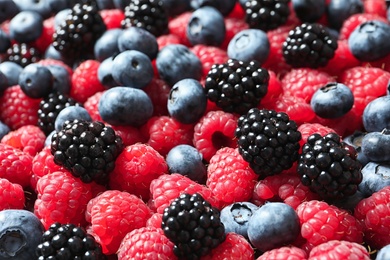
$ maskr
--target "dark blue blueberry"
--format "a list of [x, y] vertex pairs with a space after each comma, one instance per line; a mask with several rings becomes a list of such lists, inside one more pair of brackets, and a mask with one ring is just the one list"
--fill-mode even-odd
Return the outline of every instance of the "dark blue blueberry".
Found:
[[102, 35], [96, 42], [94, 46], [94, 54], [96, 59], [100, 61], [102, 61], [106, 59], [119, 53], [118, 40], [119, 37], [122, 33], [122, 29], [112, 29], [110, 30], [106, 30]]
[[24, 93], [28, 96], [32, 98], [42, 98], [48, 95], [52, 90], [54, 81], [53, 76], [50, 71], [47, 67], [36, 63], [32, 63], [23, 68], [20, 74], [18, 83]]
[[151, 61], [148, 56], [141, 52], [134, 50], [128, 50], [118, 54], [114, 59], [112, 65], [112, 75], [115, 81], [119, 82], [119, 85], [126, 86], [134, 88], [142, 88], [149, 84], [152, 79], [154, 75], [154, 72]]
[[69, 8], [65, 8], [67, 9], [64, 9], [55, 14], [54, 19], [54, 28], [55, 28], [61, 25], [62, 22], [66, 20], [66, 18], [72, 11], [73, 10]]
[[255, 211], [249, 221], [247, 231], [249, 240], [253, 246], [263, 252], [292, 243], [297, 237], [300, 232], [300, 224], [298, 216], [294, 209], [290, 206], [281, 202], [268, 202]]
[[2, 23], [7, 20], [9, 20], [13, 17], [18, 13], [20, 12], [20, 10], [16, 3], [14, 1], [10, 0], [3, 0], [1, 1], [0, 2], [0, 23]]
[[267, 34], [263, 31], [258, 29], [246, 29], [236, 34], [229, 43], [227, 50], [227, 53], [230, 58], [248, 62], [255, 60], [262, 64], [265, 62], [269, 55], [270, 49], [270, 45]]
[[365, 132], [357, 131], [354, 132], [354, 133], [343, 138], [343, 142], [344, 142], [353, 147], [354, 147], [357, 153], [357, 159], [362, 165], [362, 166], [366, 165], [369, 161], [369, 160], [362, 151], [361, 148], [362, 139], [366, 134]]
[[126, 6], [128, 6], [130, 4], [131, 0], [113, 0], [114, 5], [116, 9], [119, 9], [124, 10]]
[[326, 1], [324, 0], [291, 0], [293, 9], [295, 12], [297, 17], [303, 22], [308, 22], [310, 23], [315, 22], [321, 18], [325, 12], [326, 10]]
[[52, 44], [50, 44], [45, 51], [44, 56], [44, 58], [49, 59], [53, 59], [62, 61], [68, 65], [72, 65], [70, 61], [61, 55], [61, 53], [57, 50], [56, 50]]
[[37, 259], [36, 254], [36, 248], [41, 242], [42, 236], [45, 230], [43, 225], [36, 215], [27, 210], [7, 209], [0, 211], [0, 259], [9, 259], [26, 260]]
[[56, 117], [54, 125], [55, 125], [55, 129], [58, 133], [63, 127], [63, 125], [67, 120], [72, 121], [76, 119], [88, 121], [92, 121], [92, 119], [90, 115], [86, 109], [84, 107], [80, 106], [68, 106], [61, 110]]
[[156, 37], [148, 31], [142, 28], [133, 26], [123, 30], [121, 34], [119, 35], [117, 43], [120, 52], [128, 50], [136, 50], [141, 52], [145, 54], [152, 60], [156, 58], [159, 49]]
[[7, 88], [10, 86], [8, 82], [8, 80], [5, 74], [0, 71], [0, 93], [1, 93]]
[[177, 82], [181, 80], [186, 78], [190, 78], [200, 80], [202, 73], [202, 65], [200, 59], [187, 47], [183, 45], [179, 44], [171, 44], [162, 48], [159, 52], [156, 59], [156, 64], [157, 68], [160, 78], [172, 86]]
[[12, 18], [9, 24], [9, 33], [10, 37], [18, 42], [24, 43], [31, 42], [39, 38], [42, 33], [43, 29], [43, 20], [41, 16], [37, 12], [31, 11], [22, 11]]
[[375, 99], [370, 102], [365, 108], [363, 112], [363, 123], [364, 127], [367, 132], [379, 132], [386, 128], [390, 130], [390, 96], [383, 96]]
[[317, 90], [313, 95], [310, 103], [313, 110], [317, 115], [323, 118], [337, 118], [342, 116], [346, 114], [352, 107], [354, 103], [354, 97], [352, 91], [345, 85], [340, 83], [332, 82]]
[[194, 9], [198, 9], [205, 6], [211, 6], [217, 9], [221, 14], [225, 16], [227, 15], [233, 10], [236, 3], [236, 0], [190, 0], [192, 8]]
[[386, 163], [369, 162], [363, 167], [361, 171], [363, 176], [362, 182], [359, 184], [358, 189], [365, 197], [369, 197], [369, 196], [385, 187], [390, 185], [390, 164]]
[[2, 30], [0, 28], [0, 53], [5, 53], [7, 50], [11, 45], [11, 43], [10, 36]]
[[164, 7], [170, 17], [174, 17], [179, 15], [187, 11], [190, 11], [192, 8], [190, 2], [192, 0], [162, 0], [163, 7]]
[[10, 86], [17, 85], [19, 80], [19, 76], [23, 69], [19, 64], [13, 62], [7, 61], [5, 61], [0, 63], [0, 72], [2, 72], [4, 74], [8, 81], [8, 86]]
[[370, 132], [365, 135], [362, 139], [361, 149], [364, 154], [370, 161], [375, 162], [390, 162], [390, 130], [385, 129], [380, 132]]
[[353, 30], [348, 39], [348, 45], [352, 53], [358, 60], [363, 61], [372, 61], [377, 60], [386, 56], [390, 53], [390, 25], [381, 21], [376, 20], [372, 20], [363, 23]]
[[352, 15], [355, 14], [364, 12], [363, 11], [363, 5], [362, 0], [331, 0], [327, 7], [327, 13], [329, 25], [330, 27], [335, 29], [338, 30], [340, 29], [344, 21]]
[[184, 124], [192, 124], [197, 122], [204, 114], [206, 110], [207, 104], [207, 96], [205, 91], [203, 87], [198, 80], [190, 79], [183, 79], [176, 83], [171, 89], [168, 98], [167, 106], [169, 114], [171, 117]]
[[219, 11], [213, 7], [206, 6], [198, 9], [193, 12], [191, 16], [187, 25], [186, 31], [186, 35], [189, 41], [193, 46], [199, 44], [216, 46], [220, 46], [225, 39], [225, 35], [226, 29], [223, 15]]
[[69, 94], [71, 86], [71, 77], [69, 74], [68, 70], [64, 67], [60, 65], [56, 65], [52, 64], [54, 65], [47, 65], [46, 68], [48, 68], [51, 73], [53, 77], [53, 90], [62, 94]]
[[336, 200], [330, 200], [327, 202], [342, 209], [346, 210], [350, 212], [354, 212], [353, 211], [357, 205], [362, 199], [366, 198], [363, 193], [358, 190], [354, 193], [355, 194], [349, 196], [345, 196], [344, 198]]
[[379, 250], [377, 253], [375, 260], [389, 260], [390, 258], [390, 244], [385, 246], [380, 249]]
[[249, 220], [258, 208], [255, 204], [248, 202], [236, 202], [225, 207], [221, 210], [220, 215], [221, 222], [224, 224], [225, 229], [225, 233], [233, 232], [241, 235], [248, 239], [248, 232], [247, 234]]
[[98, 70], [98, 78], [101, 84], [105, 86], [107, 88], [111, 88], [117, 86], [118, 86], [118, 84], [114, 79], [112, 75], [112, 66], [114, 58], [115, 57], [109, 57], [100, 63]]
[[52, 13], [52, 10], [50, 4], [49, 6], [49, 1], [45, 0], [13, 0], [21, 11], [33, 11], [39, 14], [45, 19], [50, 17]]
[[99, 113], [103, 120], [108, 123], [114, 125], [128, 125], [138, 127], [146, 123], [153, 114], [153, 105], [151, 100], [147, 94], [142, 90], [134, 88], [118, 86], [110, 89], [104, 92], [99, 101], [98, 108]]
[[0, 140], [7, 134], [11, 131], [9, 127], [4, 123], [0, 121]]

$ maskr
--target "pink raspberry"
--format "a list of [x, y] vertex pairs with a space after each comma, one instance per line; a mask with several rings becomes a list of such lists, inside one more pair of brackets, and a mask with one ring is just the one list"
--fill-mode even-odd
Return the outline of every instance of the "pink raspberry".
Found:
[[270, 70], [268, 70], [269, 76], [270, 76], [269, 80], [267, 93], [264, 98], [263, 97], [259, 106], [260, 107], [268, 106], [272, 106], [278, 99], [283, 93], [282, 83], [281, 82], [279, 78], [276, 74], [276, 73]]
[[114, 129], [116, 134], [121, 137], [123, 142], [124, 146], [132, 145], [138, 143], [138, 142], [143, 143], [147, 141], [145, 137], [141, 132], [139, 128], [131, 126], [119, 126], [121, 125], [116, 126], [110, 125]]
[[37, 126], [33, 125], [26, 125], [12, 131], [7, 134], [1, 139], [1, 143], [7, 144], [23, 151], [31, 155], [31, 156], [35, 156], [37, 153], [43, 149], [45, 140], [46, 140], [46, 136], [44, 132]]
[[160, 50], [164, 47], [170, 44], [181, 44], [181, 40], [178, 35], [172, 34], [164, 34], [166, 35], [162, 35], [158, 37], [157, 38], [157, 42]]
[[322, 136], [324, 136], [329, 133], [335, 133], [337, 132], [333, 129], [323, 125], [319, 123], [302, 123], [298, 128], [298, 130], [301, 134], [301, 138], [302, 136], [300, 143], [301, 149], [306, 142], [307, 142], [307, 138], [311, 135], [315, 133], [317, 133], [321, 135]]
[[0, 178], [0, 211], [6, 209], [22, 209], [24, 208], [25, 200], [25, 196], [23, 188], [21, 185], [15, 183], [15, 184], [6, 179], [2, 178]]
[[100, 99], [104, 92], [105, 91], [100, 91], [96, 93], [87, 98], [88, 99], [84, 102], [83, 106], [87, 111], [91, 117], [93, 121], [99, 121], [103, 122], [103, 121], [98, 110], [98, 106]]
[[348, 241], [338, 240], [332, 240], [318, 245], [311, 250], [309, 255], [308, 260], [324, 260], [322, 259], [331, 260], [349, 259], [360, 260], [371, 260], [370, 255], [365, 247], [358, 243]]
[[181, 44], [188, 46], [192, 46], [191, 45], [186, 35], [186, 26], [188, 23], [192, 14], [192, 12], [191, 11], [187, 11], [173, 18], [169, 21], [168, 26], [170, 33], [175, 35], [181, 40]]
[[200, 60], [202, 64], [203, 72], [202, 78], [205, 79], [211, 68], [214, 64], [222, 64], [226, 62], [229, 58], [226, 51], [220, 48], [213, 46], [209, 46], [198, 44], [191, 48], [191, 50]]
[[157, 213], [153, 213], [153, 215], [147, 220], [146, 227], [150, 227], [161, 228], [162, 219], [162, 215], [163, 214], [155, 212]]
[[148, 95], [151, 100], [153, 104], [153, 115], [156, 116], [167, 116], [168, 114], [167, 104], [169, 95], [171, 88], [165, 81], [161, 79], [153, 78], [151, 82], [145, 87], [143, 89], [147, 95]]
[[257, 260], [283, 259], [300, 260], [307, 260], [307, 254], [303, 249], [293, 246], [286, 246], [278, 248], [267, 251], [256, 259]]

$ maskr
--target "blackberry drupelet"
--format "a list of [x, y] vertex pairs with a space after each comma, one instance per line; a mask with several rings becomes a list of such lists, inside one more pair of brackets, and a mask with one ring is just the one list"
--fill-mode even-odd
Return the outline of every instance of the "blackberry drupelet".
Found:
[[41, 59], [41, 55], [37, 49], [28, 45], [29, 44], [23, 43], [15, 43], [9, 48], [8, 48], [6, 52], [4, 61], [10, 61], [18, 64], [23, 67], [25, 67], [30, 64], [35, 63]]
[[45, 98], [41, 101], [39, 106], [38, 113], [38, 127], [47, 135], [51, 133], [55, 128], [55, 120], [60, 111], [66, 107], [73, 106], [83, 106], [72, 98], [65, 95], [57, 92], [51, 93]]
[[324, 199], [341, 199], [356, 193], [359, 184], [362, 180], [361, 166], [360, 162], [356, 159], [357, 155], [355, 148], [341, 141], [340, 136], [334, 133], [328, 134], [322, 137], [321, 135], [316, 133], [308, 137], [307, 142], [303, 145], [302, 152], [299, 159], [297, 169], [303, 184], [318, 194]]
[[37, 260], [52, 259], [73, 259], [75, 260], [80, 259], [103, 260], [107, 258], [102, 252], [100, 244], [95, 241], [94, 237], [86, 232], [84, 228], [73, 224], [61, 224], [57, 222], [51, 225], [47, 231], [46, 230], [42, 236], [42, 242], [38, 246], [36, 250]]
[[204, 199], [201, 195], [196, 193], [192, 195], [184, 193], [174, 200], [164, 211], [162, 218], [162, 222], [161, 226], [166, 236], [175, 244], [174, 249], [174, 254], [180, 259], [199, 259], [203, 256], [208, 254], [212, 249], [216, 247], [225, 240], [225, 230], [224, 226], [220, 220], [220, 214], [219, 210], [211, 206], [209, 202], [204, 200]]
[[240, 116], [238, 120], [235, 135], [237, 139], [239, 152], [245, 161], [249, 162], [250, 166], [255, 172], [263, 177], [273, 175], [281, 172], [292, 167], [293, 163], [298, 160], [301, 136], [301, 134], [297, 129], [296, 123], [290, 119], [286, 113], [272, 110], [253, 108], [245, 115]]
[[207, 76], [205, 83], [205, 89], [209, 100], [216, 103], [216, 105], [226, 112], [242, 114], [246, 113], [250, 109], [258, 106], [261, 100], [266, 94], [268, 90], [269, 74], [267, 70], [260, 67], [259, 63], [256, 61], [245, 62], [234, 59], [229, 59], [226, 63], [220, 64], [214, 64], [211, 68]]
[[333, 37], [323, 25], [316, 23], [303, 23], [290, 31], [282, 47], [284, 60], [293, 67], [305, 67], [316, 68], [326, 66], [329, 60], [333, 57], [338, 46], [337, 39]]
[[124, 29], [129, 27], [134, 26], [145, 29], [155, 36], [157, 37], [164, 34], [168, 34], [168, 14], [165, 9], [161, 0], [131, 0], [130, 4], [126, 6], [124, 11], [125, 17], [122, 21], [122, 28]]
[[92, 52], [95, 42], [106, 30], [106, 26], [99, 12], [97, 5], [93, 3], [95, 1], [83, 1], [83, 3], [77, 3], [72, 7], [71, 11], [63, 22], [58, 26], [53, 34], [53, 42], [52, 44], [55, 49], [60, 52], [63, 57], [72, 60], [74, 59]]
[[264, 31], [268, 31], [277, 28], [285, 23], [290, 13], [289, 4], [290, 0], [248, 0], [243, 7], [245, 11], [245, 20], [249, 27], [253, 29], [260, 29]]
[[103, 185], [107, 184], [109, 173], [113, 171], [116, 159], [123, 149], [123, 144], [122, 140], [111, 127], [105, 125], [101, 122], [95, 121], [89, 122], [76, 119], [72, 121], [66, 121], [62, 130], [56, 133], [52, 136], [51, 149], [51, 153], [53, 154], [55, 163], [66, 168], [76, 177], [80, 178], [83, 182], [88, 183], [94, 181], [99, 184]]

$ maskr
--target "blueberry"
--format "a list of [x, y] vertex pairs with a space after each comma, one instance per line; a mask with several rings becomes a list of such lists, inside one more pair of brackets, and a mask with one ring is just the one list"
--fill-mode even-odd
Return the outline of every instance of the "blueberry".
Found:
[[90, 115], [86, 109], [84, 107], [80, 106], [68, 106], [61, 110], [58, 114], [56, 118], [54, 123], [55, 127], [55, 129], [58, 133], [59, 130], [60, 132], [63, 127], [63, 125], [67, 120], [72, 121], [75, 119], [83, 120], [88, 121], [92, 121], [92, 119]]
[[43, 29], [43, 20], [41, 16], [37, 12], [31, 11], [22, 11], [12, 18], [9, 24], [9, 33], [10, 37], [18, 42], [31, 42], [39, 38], [42, 33]]
[[20, 10], [16, 3], [13, 1], [3, 0], [1, 1], [0, 2], [0, 23], [3, 23], [4, 21], [12, 19], [14, 16], [20, 12]]
[[49, 18], [51, 16], [52, 12], [51, 6], [50, 6], [48, 1], [46, 0], [45, 1], [39, 0], [13, 0], [17, 5], [21, 12], [22, 11], [32, 11], [37, 13], [41, 15], [43, 19]]
[[249, 220], [247, 232], [249, 240], [253, 246], [263, 252], [291, 243], [295, 240], [300, 232], [300, 224], [298, 216], [294, 209], [290, 206], [281, 202], [268, 202], [255, 211]]
[[103, 120], [108, 123], [114, 125], [128, 125], [137, 127], [146, 123], [153, 114], [153, 105], [151, 100], [147, 94], [142, 90], [128, 87], [118, 86], [105, 91], [101, 97], [98, 106], [98, 110]]
[[379, 250], [377, 253], [375, 260], [389, 260], [390, 258], [390, 244], [385, 246], [380, 249]]
[[156, 59], [156, 64], [157, 68], [160, 78], [172, 86], [177, 82], [181, 80], [186, 78], [190, 78], [200, 80], [202, 73], [202, 65], [200, 59], [187, 47], [183, 45], [179, 44], [171, 44], [162, 48], [159, 52]]
[[247, 62], [254, 60], [258, 61], [261, 65], [265, 62], [269, 55], [270, 49], [270, 45], [267, 34], [263, 31], [258, 29], [247, 29], [241, 31], [235, 35], [229, 43], [227, 51], [229, 58], [235, 59]]
[[117, 86], [118, 86], [118, 84], [114, 79], [112, 75], [112, 66], [114, 58], [115, 57], [109, 57], [100, 63], [98, 70], [98, 78], [101, 84], [105, 86], [107, 88], [111, 88]]
[[95, 58], [99, 61], [102, 61], [112, 56], [116, 55], [120, 53], [118, 45], [118, 39], [119, 37], [122, 33], [122, 29], [112, 29], [110, 30], [106, 30], [99, 39], [95, 42], [94, 49], [94, 54]]
[[45, 66], [36, 63], [32, 63], [23, 68], [19, 76], [19, 80], [18, 82], [23, 92], [28, 96], [32, 98], [42, 98], [48, 95], [52, 91], [53, 87], [53, 81], [54, 83], [53, 77], [49, 69]]
[[291, 0], [293, 9], [294, 10], [297, 17], [303, 22], [307, 22], [312, 23], [318, 21], [326, 11], [326, 1], [324, 0]]
[[55, 48], [52, 44], [50, 44], [45, 51], [44, 56], [45, 59], [52, 59], [61, 61], [69, 65], [72, 65], [66, 58], [62, 56], [60, 52], [56, 49]]
[[370, 102], [365, 108], [363, 112], [363, 124], [366, 131], [371, 132], [379, 132], [386, 128], [390, 129], [390, 96], [383, 96], [375, 99]]
[[191, 4], [190, 5], [191, 0], [162, 0], [163, 7], [164, 7], [170, 17], [174, 17], [179, 15], [192, 9]]
[[351, 212], [355, 209], [357, 205], [362, 199], [366, 198], [363, 193], [358, 190], [352, 195], [348, 196], [338, 200], [329, 201], [329, 203], [340, 208], [348, 211]]
[[197, 122], [204, 114], [206, 110], [207, 104], [207, 96], [205, 91], [203, 87], [198, 80], [191, 79], [183, 79], [176, 83], [171, 89], [169, 94], [168, 99], [167, 105], [168, 111], [171, 117], [184, 124], [192, 124]]
[[52, 64], [54, 65], [47, 65], [46, 67], [50, 72], [53, 78], [53, 90], [62, 94], [69, 94], [71, 86], [71, 77], [69, 74], [68, 70], [64, 67], [60, 65], [56, 65]]
[[11, 42], [10, 37], [7, 33], [0, 29], [0, 53], [5, 53], [10, 46], [11, 46]]
[[344, 21], [352, 15], [355, 14], [364, 12], [363, 11], [363, 4], [362, 0], [331, 0], [327, 7], [327, 13], [329, 25], [330, 27], [335, 29], [338, 30], [340, 29]]
[[11, 131], [9, 127], [4, 123], [0, 121], [0, 140], [7, 134]]
[[8, 82], [8, 86], [10, 86], [17, 85], [19, 81], [19, 76], [23, 69], [23, 67], [16, 63], [9, 61], [5, 61], [0, 63], [0, 72], [2, 72], [5, 76], [6, 77]]
[[366, 165], [369, 161], [369, 160], [362, 151], [361, 148], [362, 139], [366, 134], [365, 132], [357, 131], [354, 132], [354, 133], [343, 138], [343, 142], [354, 147], [357, 153], [357, 159], [361, 164], [362, 166]]
[[367, 158], [371, 161], [376, 162], [386, 162], [386, 161], [390, 162], [390, 130], [385, 129], [381, 132], [370, 132], [365, 135], [362, 140], [361, 147], [362, 151]]
[[333, 82], [327, 84], [316, 91], [312, 97], [310, 104], [314, 112], [319, 116], [323, 118], [337, 118], [342, 116], [346, 114], [352, 108], [354, 101], [354, 97], [352, 91], [346, 85], [339, 83]]
[[61, 25], [61, 23], [65, 21], [67, 17], [72, 11], [73, 10], [69, 8], [65, 8], [67, 9], [64, 9], [55, 14], [54, 19], [54, 28], [55, 28]]
[[220, 46], [224, 40], [225, 36], [226, 29], [223, 15], [219, 11], [213, 7], [209, 6], [205, 6], [198, 9], [194, 11], [190, 17], [186, 30], [186, 35], [189, 41], [193, 46], [199, 44], [216, 46]]
[[128, 50], [118, 54], [114, 59], [112, 65], [112, 75], [115, 81], [116, 81], [121, 85], [130, 87], [135, 88], [142, 88], [149, 84], [153, 77], [154, 73], [151, 61], [148, 56], [139, 51], [133, 50]]
[[363, 167], [361, 171], [363, 176], [362, 182], [359, 184], [358, 189], [365, 197], [369, 197], [369, 196], [385, 187], [390, 185], [390, 163], [383, 163], [369, 162]]
[[192, 8], [194, 9], [198, 9], [205, 6], [211, 6], [217, 9], [222, 15], [226, 16], [234, 9], [236, 2], [236, 0], [190, 0]]
[[37, 246], [40, 244], [42, 236], [45, 230], [42, 224], [35, 214], [27, 210], [22, 210], [6, 209], [1, 211], [0, 212], [0, 259], [9, 259], [26, 260], [37, 259], [35, 254]]
[[169, 151], [166, 157], [166, 161], [168, 165], [170, 173], [178, 173], [187, 177], [201, 184], [205, 184], [206, 179], [207, 175], [207, 170], [205, 165], [203, 162], [203, 158], [201, 153], [194, 147], [190, 145], [185, 144], [181, 144], [174, 147]]
[[156, 37], [148, 31], [142, 28], [133, 26], [123, 30], [121, 34], [119, 35], [117, 44], [120, 52], [127, 50], [136, 50], [141, 52], [145, 54], [152, 60], [156, 58], [159, 48]]
[[9, 87], [8, 79], [7, 78], [5, 74], [0, 71], [0, 93], [2, 93], [5, 89]]
[[221, 210], [220, 215], [221, 222], [224, 224], [225, 229], [225, 233], [233, 232], [241, 235], [248, 239], [248, 231], [247, 233], [249, 221], [254, 213], [258, 208], [255, 204], [248, 202], [236, 202], [225, 207]]

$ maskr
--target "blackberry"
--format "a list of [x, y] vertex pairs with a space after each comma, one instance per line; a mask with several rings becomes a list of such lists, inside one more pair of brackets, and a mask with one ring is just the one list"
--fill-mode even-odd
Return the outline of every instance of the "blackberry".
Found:
[[66, 107], [73, 106], [83, 106], [72, 98], [65, 95], [57, 92], [50, 93], [50, 94], [40, 102], [38, 112], [38, 127], [47, 135], [51, 133], [55, 128], [54, 124], [57, 117], [60, 111]]
[[61, 224], [57, 222], [50, 226], [48, 230], [43, 233], [41, 244], [37, 245], [36, 253], [38, 260], [51, 259], [84, 259], [105, 260], [106, 256], [102, 252], [100, 244], [95, 241], [94, 237], [86, 232], [84, 228], [73, 224]]
[[287, 19], [290, 14], [289, 4], [290, 0], [247, 0], [244, 5], [245, 15], [245, 20], [249, 27], [253, 29], [259, 29], [264, 31], [268, 31], [277, 28], [285, 23], [286, 23]]
[[297, 129], [297, 125], [294, 121], [290, 120], [288, 115], [283, 112], [277, 112], [272, 110], [253, 108], [247, 114], [239, 117], [235, 134], [237, 140], [239, 152], [245, 161], [247, 161], [256, 174], [262, 175], [262, 177], [276, 174], [292, 167], [293, 163], [297, 161], [299, 157], [299, 153], [301, 134]]
[[357, 154], [355, 148], [341, 141], [340, 136], [334, 133], [330, 133], [322, 137], [320, 134], [314, 134], [308, 137], [307, 142], [303, 145], [302, 152], [299, 159], [297, 170], [303, 184], [318, 194], [324, 199], [340, 199], [355, 194], [359, 184], [362, 180], [361, 165], [356, 158]]
[[261, 100], [266, 94], [268, 90], [269, 74], [267, 70], [260, 67], [259, 63], [256, 61], [245, 62], [234, 59], [229, 59], [226, 63], [220, 64], [214, 64], [211, 68], [206, 78], [205, 85], [205, 89], [209, 100], [216, 103], [216, 105], [226, 112], [242, 114], [246, 113], [250, 109], [258, 106]]
[[100, 14], [97, 6], [94, 1], [84, 1], [81, 3], [76, 3], [72, 8], [70, 12], [62, 23], [58, 26], [53, 34], [53, 42], [52, 44], [55, 49], [60, 52], [62, 56], [71, 60], [84, 55], [85, 54], [91, 52], [96, 41], [106, 30], [106, 26]]
[[41, 54], [39, 52], [36, 48], [32, 47], [25, 43], [14, 43], [11, 47], [7, 49], [5, 56], [5, 60], [3, 61], [10, 61], [18, 64], [23, 67], [25, 67], [30, 64], [38, 62], [41, 58]]
[[131, 0], [130, 4], [126, 6], [124, 11], [125, 17], [122, 21], [121, 25], [123, 29], [133, 26], [145, 29], [155, 36], [157, 37], [164, 34], [168, 34], [168, 20], [169, 16], [164, 7], [163, 1], [159, 0]]
[[192, 195], [184, 193], [174, 200], [164, 211], [162, 218], [162, 222], [161, 226], [165, 234], [174, 244], [174, 254], [180, 259], [199, 259], [203, 256], [208, 254], [212, 249], [216, 247], [225, 240], [225, 229], [220, 219], [220, 214], [219, 210], [211, 206], [209, 202], [204, 200], [202, 196], [196, 193]]
[[333, 57], [338, 46], [337, 39], [333, 37], [329, 31], [322, 25], [317, 23], [303, 23], [290, 31], [282, 47], [284, 60], [293, 67], [305, 67], [316, 68], [325, 66], [332, 57]]
[[114, 168], [116, 159], [123, 149], [123, 144], [122, 140], [111, 127], [103, 125], [105, 124], [97, 121], [89, 122], [76, 119], [72, 121], [65, 121], [64, 126], [62, 130], [53, 134], [51, 141], [51, 153], [53, 154], [55, 163], [66, 168], [76, 177], [80, 178], [83, 182], [88, 183], [94, 181], [99, 184], [103, 185], [107, 184], [109, 174]]

